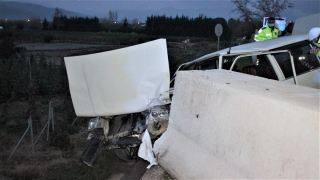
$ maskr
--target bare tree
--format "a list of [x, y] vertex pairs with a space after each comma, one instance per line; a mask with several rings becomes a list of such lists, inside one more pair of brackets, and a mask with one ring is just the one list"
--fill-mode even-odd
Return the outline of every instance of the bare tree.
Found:
[[113, 11], [109, 10], [109, 17], [108, 18], [109, 22], [113, 22], [111, 23], [117, 22], [118, 16], [117, 12], [115, 11]]
[[63, 15], [62, 9], [61, 11], [59, 8], [55, 8], [54, 17], [59, 17]]
[[240, 13], [240, 18], [245, 21], [254, 20], [260, 20], [264, 17], [268, 17], [272, 16], [275, 17], [279, 17], [281, 12], [285, 10], [285, 9], [292, 8], [294, 7], [293, 3], [290, 2], [290, 0], [232, 0], [232, 1], [236, 6], [236, 8], [231, 11]]

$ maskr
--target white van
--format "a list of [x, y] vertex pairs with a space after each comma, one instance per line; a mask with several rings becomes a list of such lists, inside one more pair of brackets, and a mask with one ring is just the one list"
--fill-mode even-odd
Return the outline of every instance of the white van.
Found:
[[[263, 41], [255, 42], [228, 48], [205, 55], [190, 62], [182, 64], [177, 71], [184, 70], [198, 70], [219, 69], [223, 69], [245, 73], [266, 78], [295, 84], [320, 89], [320, 60], [318, 56], [309, 53], [312, 46], [308, 39], [308, 33], [311, 28], [316, 27], [320, 27], [320, 13], [296, 19], [293, 31], [291, 36], [284, 36], [274, 39]], [[171, 85], [173, 85], [174, 77], [171, 81]]]
[[255, 42], [228, 48], [203, 56], [192, 61], [181, 65], [177, 71], [193, 70], [224, 69], [248, 74], [262, 77], [274, 80], [283, 81], [299, 85], [320, 89], [320, 58], [314, 54], [310, 54], [310, 50], [313, 45], [309, 42], [307, 33], [301, 35], [297, 35], [285, 36], [274, 39], [263, 41]]

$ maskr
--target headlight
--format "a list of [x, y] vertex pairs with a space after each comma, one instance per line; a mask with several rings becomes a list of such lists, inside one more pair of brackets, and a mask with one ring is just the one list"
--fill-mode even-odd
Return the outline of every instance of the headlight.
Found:
[[89, 131], [95, 129], [98, 121], [99, 119], [99, 117], [95, 117], [97, 118], [93, 118], [89, 120], [88, 129]]
[[150, 114], [154, 120], [161, 119], [167, 119], [168, 121], [169, 117], [169, 113], [167, 109], [163, 106], [155, 106], [151, 109], [151, 113]]

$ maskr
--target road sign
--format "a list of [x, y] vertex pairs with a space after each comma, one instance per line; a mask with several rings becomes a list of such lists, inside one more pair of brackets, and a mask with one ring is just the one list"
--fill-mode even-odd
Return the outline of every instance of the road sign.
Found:
[[221, 24], [217, 24], [215, 27], [215, 33], [218, 37], [221, 36], [222, 32], [223, 32], [223, 28]]
[[218, 37], [217, 51], [218, 49], [219, 51], [219, 46], [220, 42], [219, 44], [221, 33], [222, 35], [223, 29], [221, 24], [217, 24], [215, 27], [215, 33]]

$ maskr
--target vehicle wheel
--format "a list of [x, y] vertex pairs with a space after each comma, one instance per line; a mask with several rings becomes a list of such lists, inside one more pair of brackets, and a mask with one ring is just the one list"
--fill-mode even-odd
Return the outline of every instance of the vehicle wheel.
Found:
[[139, 146], [137, 147], [132, 147], [120, 148], [114, 149], [114, 151], [118, 157], [120, 159], [128, 162], [129, 161], [133, 161], [137, 159], [138, 157], [138, 152]]

